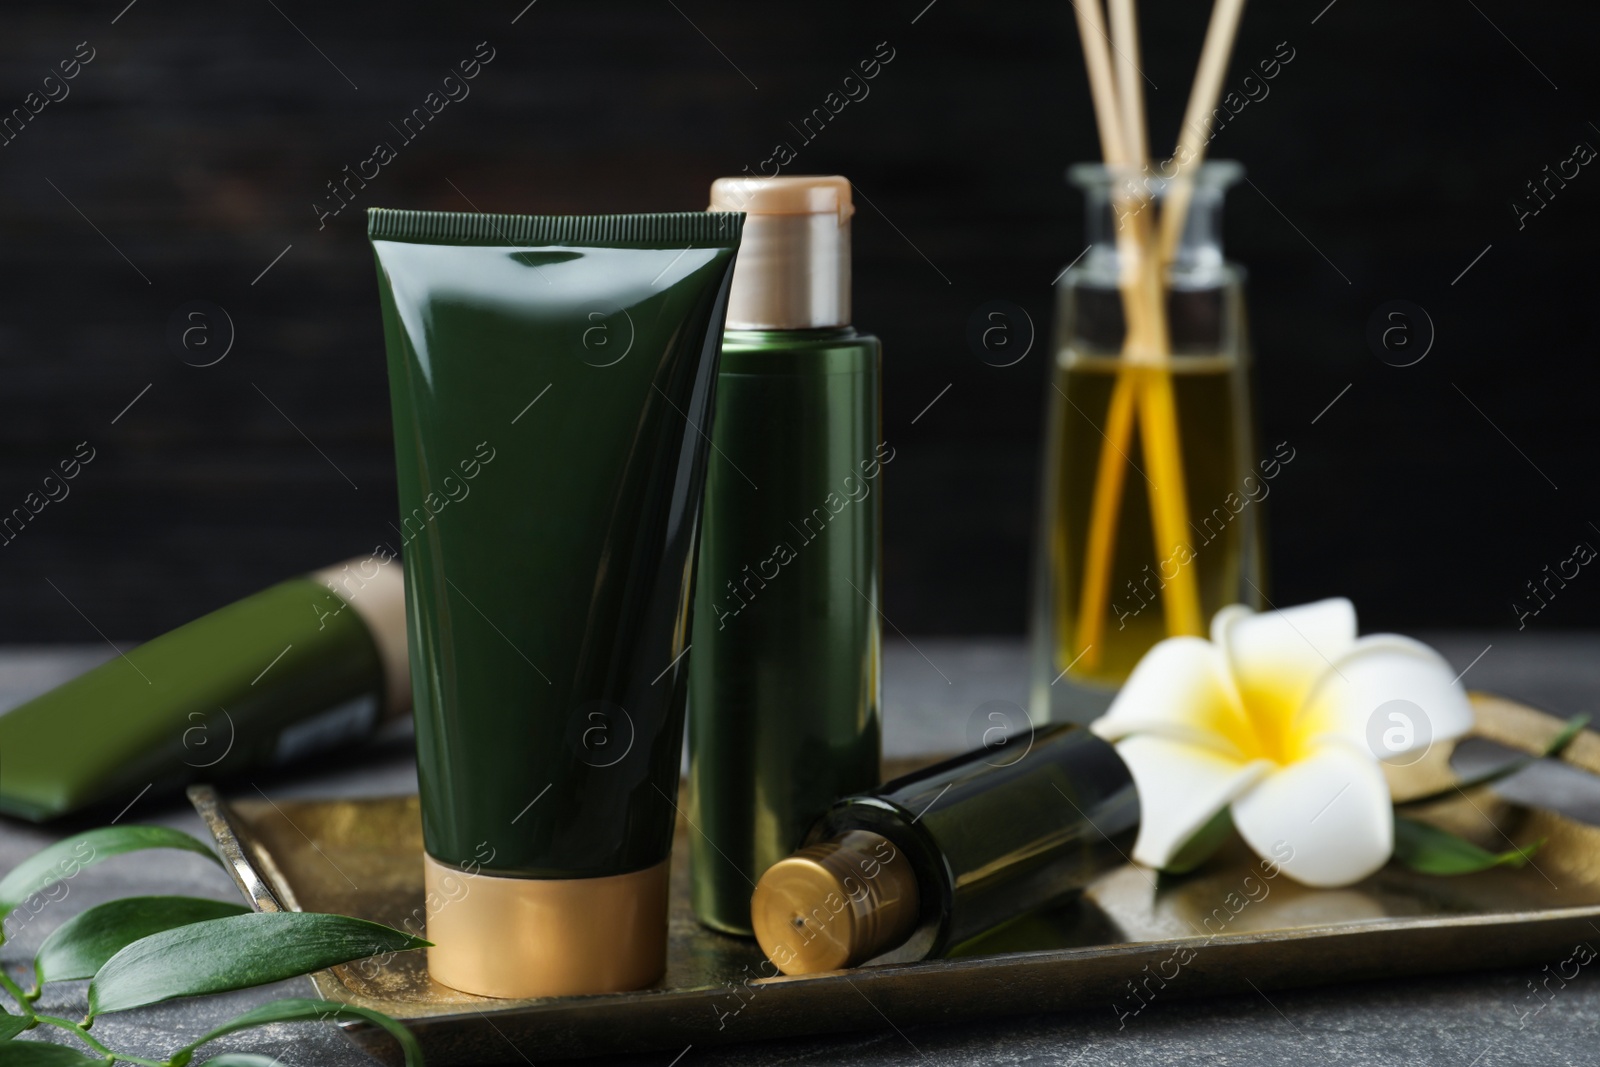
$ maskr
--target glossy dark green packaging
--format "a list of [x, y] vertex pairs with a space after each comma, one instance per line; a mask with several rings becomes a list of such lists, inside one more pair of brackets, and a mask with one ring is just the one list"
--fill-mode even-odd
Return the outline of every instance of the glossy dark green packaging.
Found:
[[385, 553], [282, 582], [136, 647], [0, 717], [0, 812], [40, 822], [96, 805], [112, 809], [201, 780], [215, 780], [294, 761], [371, 732], [383, 720], [409, 708], [400, 565]]
[[1124, 860], [1141, 811], [1131, 776], [1112, 746], [1079, 726], [1065, 725], [1023, 734], [890, 782], [868, 794], [840, 801], [810, 830], [808, 845], [856, 828], [881, 833], [907, 854], [922, 892], [923, 902], [909, 947], [919, 955], [942, 955], [974, 937], [1062, 898]]
[[1141, 811], [1132, 778], [1113, 746], [1078, 725], [1063, 725], [1016, 735], [837, 802], [811, 828], [799, 853], [770, 869], [755, 894], [761, 943], [785, 974], [856, 965], [870, 958], [901, 961], [959, 953], [963, 945], [1005, 924], [1058, 902], [1125, 860]]
[[713, 435], [717, 446], [708, 477], [694, 622], [690, 690], [690, 819], [705, 832], [690, 837], [694, 906], [701, 921], [725, 932], [750, 935], [750, 885], [767, 867], [791, 853], [812, 822], [836, 797], [869, 788], [880, 776], [879, 718], [880, 662], [879, 585], [880, 491], [885, 467], [895, 456], [879, 435], [878, 340], [844, 329], [800, 331], [729, 331], [725, 334]]
[[693, 905], [700, 921], [725, 933], [751, 935], [750, 887], [768, 866], [791, 854], [812, 822], [839, 796], [868, 789], [880, 779], [880, 572], [881, 486], [895, 452], [881, 438], [880, 343], [848, 326], [850, 186], [842, 177], [719, 180], [713, 188], [712, 206], [736, 206], [749, 213], [722, 351], [695, 604], [690, 689], [690, 819], [702, 832], [690, 836]]
[[[459, 214], [373, 209], [368, 230], [378, 263], [390, 379], [407, 581], [423, 827], [431, 877], [453, 868], [520, 884], [481, 887], [429, 918], [432, 973], [455, 987], [504, 997], [648, 985], [648, 960], [625, 973], [587, 973], [586, 958], [633, 954], [621, 917], [552, 901], [560, 880], [592, 879], [598, 901], [615, 876], [657, 870], [663, 907], [681, 752], [696, 541], [728, 284], [744, 219], [732, 213], [570, 217]], [[515, 916], [540, 910], [563, 921], [523, 928]], [[520, 972], [498, 958], [521, 954], [531, 961]]]

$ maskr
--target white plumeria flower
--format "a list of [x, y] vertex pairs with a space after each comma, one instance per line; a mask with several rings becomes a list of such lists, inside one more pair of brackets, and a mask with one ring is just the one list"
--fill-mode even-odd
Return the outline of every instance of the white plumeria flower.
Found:
[[[1115, 746], [1133, 776], [1141, 806], [1141, 823], [1133, 859], [1152, 867], [1165, 869], [1192, 838], [1226, 808], [1245, 843], [1303, 884], [1320, 887], [1349, 885], [1380, 869], [1393, 851], [1393, 804], [1379, 760], [1466, 733], [1474, 720], [1466, 694], [1443, 657], [1421, 642], [1389, 633], [1358, 638], [1354, 605], [1338, 598], [1262, 614], [1234, 604], [1213, 617], [1211, 640], [1181, 636], [1162, 640], [1142, 658], [1104, 716], [1090, 728]], [[1374, 714], [1396, 700], [1406, 712], [1390, 722], [1387, 708], [1373, 729]], [[1382, 739], [1375, 751], [1369, 729]]]

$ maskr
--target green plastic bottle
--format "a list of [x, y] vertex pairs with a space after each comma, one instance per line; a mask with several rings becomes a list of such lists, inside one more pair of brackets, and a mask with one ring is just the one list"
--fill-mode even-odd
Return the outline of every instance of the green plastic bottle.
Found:
[[721, 180], [713, 184], [711, 210], [746, 212], [744, 238], [729, 297], [702, 520], [689, 686], [691, 862], [694, 910], [703, 924], [727, 933], [751, 936], [750, 895], [761, 873], [796, 849], [809, 826], [839, 796], [867, 790], [880, 779], [880, 487], [893, 454], [880, 435], [880, 342], [850, 326], [850, 184], [841, 176]]

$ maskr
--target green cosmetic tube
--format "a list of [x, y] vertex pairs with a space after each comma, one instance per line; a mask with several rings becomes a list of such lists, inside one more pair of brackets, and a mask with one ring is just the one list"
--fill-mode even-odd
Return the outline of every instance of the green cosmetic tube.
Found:
[[572, 217], [482, 215], [373, 209], [368, 227], [378, 266], [390, 380], [406, 577], [427, 888], [430, 972], [441, 983], [482, 996], [525, 997], [608, 992], [651, 985], [664, 972], [667, 874], [681, 756], [695, 554], [720, 338], [743, 216], [729, 213]]
[[401, 566], [385, 549], [377, 554], [280, 583], [131, 649], [0, 717], [0, 813], [40, 822], [92, 807], [123, 807], [142, 797], [160, 795], [196, 780], [215, 780], [292, 762], [372, 732], [382, 721], [405, 714], [410, 704]]
[[750, 887], [766, 868], [794, 851], [809, 826], [837, 797], [871, 788], [880, 775], [879, 663], [880, 496], [883, 468], [894, 456], [881, 437], [878, 340], [850, 327], [850, 185], [841, 176], [719, 180], [713, 186], [711, 208], [747, 212], [744, 243], [733, 281], [712, 432], [716, 446], [707, 481], [694, 625], [690, 688], [690, 819], [701, 832], [690, 836], [693, 906], [701, 922], [722, 932], [751, 936]]

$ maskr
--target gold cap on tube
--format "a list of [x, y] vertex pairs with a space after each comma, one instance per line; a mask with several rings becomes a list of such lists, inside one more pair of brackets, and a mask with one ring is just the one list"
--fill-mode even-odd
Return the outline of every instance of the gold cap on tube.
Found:
[[919, 907], [918, 885], [909, 861], [886, 837], [866, 831], [852, 831], [839, 837], [803, 849], [769, 868], [755, 887], [751, 905], [752, 925], [761, 949], [785, 975], [809, 974], [852, 967], [905, 943], [917, 926]]
[[462, 991], [488, 997], [525, 998], [607, 993], [643, 988], [658, 982], [665, 970], [669, 860], [637, 872], [597, 878], [543, 879], [470, 874], [424, 855], [428, 907], [427, 926], [429, 972], [436, 981]]
[[743, 211], [747, 216], [730, 290], [726, 325], [730, 329], [802, 329], [846, 326], [851, 322], [850, 220], [853, 213], [850, 182], [841, 176], [798, 176], [765, 178], [721, 178], [713, 183], [708, 211]]

